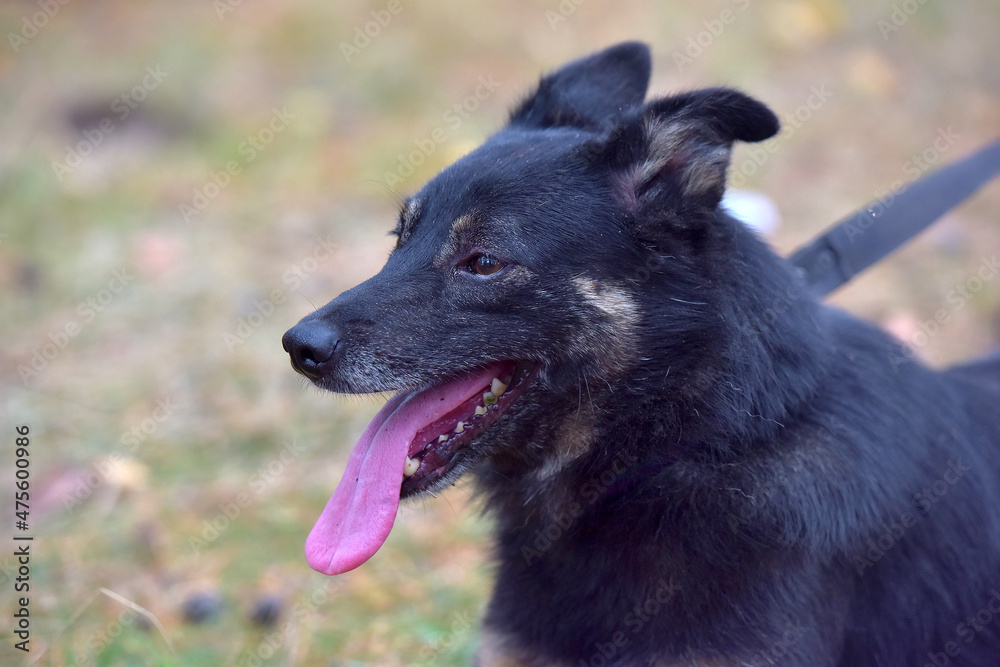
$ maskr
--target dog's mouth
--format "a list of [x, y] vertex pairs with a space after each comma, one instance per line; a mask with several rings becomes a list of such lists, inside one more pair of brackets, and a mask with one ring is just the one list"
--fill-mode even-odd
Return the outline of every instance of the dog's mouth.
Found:
[[401, 497], [408, 497], [428, 489], [447, 476], [468, 452], [468, 445], [502, 416], [525, 390], [538, 372], [539, 365], [529, 362], [499, 361], [471, 370], [464, 374], [424, 389], [399, 391], [378, 413], [362, 435], [351, 454], [343, 478], [306, 541], [306, 557], [311, 568], [326, 574], [339, 574], [356, 568], [367, 560], [379, 549], [391, 530]]
[[473, 376], [473, 385], [479, 385], [471, 396], [449, 412], [422, 428], [411, 441], [404, 466], [401, 497], [406, 498], [428, 489], [453, 469], [463, 448], [498, 419], [526, 388], [537, 369], [536, 365], [523, 362], [519, 364], [511, 361], [492, 364]]

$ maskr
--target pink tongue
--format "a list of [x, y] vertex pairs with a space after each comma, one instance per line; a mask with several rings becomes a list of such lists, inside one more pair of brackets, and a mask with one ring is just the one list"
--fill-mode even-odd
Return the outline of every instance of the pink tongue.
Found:
[[367, 561], [382, 545], [390, 532], [398, 509], [403, 472], [409, 445], [420, 429], [442, 417], [488, 385], [498, 369], [491, 366], [468, 376], [437, 385], [414, 395], [403, 392], [398, 393], [380, 410], [354, 447], [341, 482], [306, 540], [305, 551], [308, 563], [315, 570], [330, 575], [347, 572]]

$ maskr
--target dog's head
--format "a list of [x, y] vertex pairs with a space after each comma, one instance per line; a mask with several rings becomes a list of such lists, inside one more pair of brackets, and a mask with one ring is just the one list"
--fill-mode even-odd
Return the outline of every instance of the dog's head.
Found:
[[710, 247], [733, 141], [765, 140], [778, 130], [777, 117], [760, 103], [730, 89], [708, 89], [644, 103], [651, 62], [646, 46], [628, 42], [574, 62], [543, 78], [536, 91], [515, 109], [508, 124], [476, 150], [443, 171], [404, 203], [395, 232], [398, 242], [382, 271], [302, 320], [282, 338], [295, 369], [324, 389], [346, 393], [397, 392], [373, 421], [353, 451], [344, 478], [306, 543], [311, 566], [331, 574], [354, 568], [376, 552], [391, 528], [400, 498], [447, 484], [484, 460], [520, 469], [540, 468], [560, 452], [552, 451], [562, 421], [594, 387], [619, 379], [641, 365], [641, 326], [649, 293], [676, 306], [676, 340], [655, 341], [661, 351], [684, 342], [691, 302], [700, 301], [706, 276], [698, 271], [698, 254]]

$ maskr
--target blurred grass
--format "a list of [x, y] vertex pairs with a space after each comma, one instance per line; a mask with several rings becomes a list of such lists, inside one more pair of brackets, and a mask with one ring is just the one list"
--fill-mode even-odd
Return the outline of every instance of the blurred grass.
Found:
[[[308, 570], [301, 553], [305, 536], [338, 481], [347, 453], [380, 401], [331, 397], [305, 387], [288, 367], [279, 335], [307, 312], [376, 271], [387, 254], [397, 201], [496, 128], [542, 70], [620, 39], [642, 38], [654, 45], [654, 92], [723, 83], [743, 87], [787, 116], [807, 100], [811, 86], [825, 83], [835, 93], [747, 181], [776, 201], [786, 220], [773, 241], [785, 252], [903, 177], [905, 162], [931, 145], [939, 128], [953, 127], [960, 137], [940, 161], [950, 162], [1000, 134], [1000, 76], [993, 46], [1000, 41], [1000, 6], [990, 0], [926, 4], [883, 40], [877, 22], [892, 16], [893, 3], [825, 0], [714, 1], [691, 6], [651, 2], [568, 4], [522, 1], [488, 5], [409, 3], [348, 63], [342, 49], [386, 2], [246, 2], [218, 14], [222, 3], [93, 1], [67, 4], [15, 52], [10, 40], [39, 9], [37, 1], [0, 4], [0, 280], [0, 360], [6, 443], [16, 422], [32, 426], [32, 656], [44, 665], [469, 664], [490, 582], [488, 528], [461, 488], [403, 509], [386, 547], [361, 569], [333, 580]], [[836, 301], [909, 339], [997, 247], [1000, 190], [995, 185], [837, 296]], [[990, 282], [919, 353], [936, 364], [968, 356], [1000, 340], [1000, 288]], [[0, 664], [24, 664], [27, 657], [13, 649], [11, 556], [0, 557]], [[385, 175], [438, 126], [448, 137], [397, 189], [385, 188]], [[489, 74], [502, 85], [455, 128], [444, 117]], [[54, 166], [110, 116], [114, 127], [61, 181]], [[686, 66], [674, 59], [726, 9], [736, 17]], [[232, 160], [240, 170], [186, 223], [182, 212]], [[184, 603], [201, 592], [215, 597], [219, 609], [202, 626], [184, 622]], [[266, 128], [276, 108], [294, 116], [251, 158], [240, 146]], [[168, 73], [122, 120], [116, 110], [153, 67]], [[247, 616], [268, 595], [282, 600], [282, 612], [274, 628], [257, 628]], [[138, 612], [99, 592], [102, 587], [136, 603], [161, 624], [167, 639]], [[13, 483], [13, 457], [0, 459], [0, 485]], [[20, 371], [47, 350], [43, 368], [23, 379]], [[130, 277], [123, 289], [112, 292], [114, 271]]]

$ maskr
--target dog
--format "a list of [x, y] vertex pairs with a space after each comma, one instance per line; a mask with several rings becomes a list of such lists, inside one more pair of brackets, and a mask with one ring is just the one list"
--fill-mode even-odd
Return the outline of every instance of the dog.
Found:
[[485, 614], [476, 664], [482, 667], [847, 666], [998, 665], [1000, 650], [1000, 355], [940, 371], [927, 368], [890, 335], [811, 296], [799, 273], [721, 206], [732, 144], [766, 140], [779, 130], [778, 118], [765, 105], [731, 88], [706, 89], [645, 101], [651, 66], [649, 48], [630, 41], [579, 59], [543, 77], [501, 130], [405, 200], [395, 229], [396, 245], [382, 271], [301, 320], [282, 339], [294, 369], [324, 390], [350, 394], [396, 392], [367, 428], [350, 457], [343, 479], [305, 543], [311, 567], [331, 575], [357, 568], [378, 550], [392, 526], [400, 499], [437, 491], [470, 474], [495, 525], [496, 584]]

